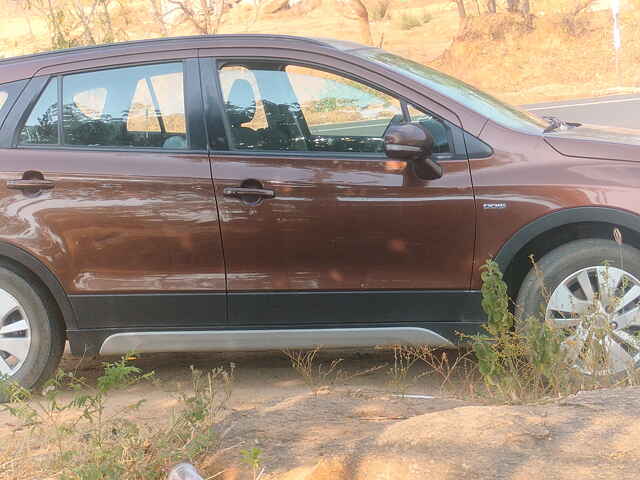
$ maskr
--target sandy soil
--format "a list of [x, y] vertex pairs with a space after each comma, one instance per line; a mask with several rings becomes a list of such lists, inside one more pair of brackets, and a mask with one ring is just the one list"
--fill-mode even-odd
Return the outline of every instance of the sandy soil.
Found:
[[[149, 355], [135, 362], [142, 369], [156, 372], [156, 380], [114, 394], [111, 408], [128, 405], [144, 397], [148, 401], [136, 416], [140, 422], [162, 422], [176, 404], [176, 395], [189, 384], [189, 366], [206, 369], [234, 362], [236, 369], [235, 386], [227, 415], [219, 430], [224, 433], [222, 452], [204, 459], [197, 466], [205, 476], [224, 472], [216, 478], [240, 480], [252, 478], [240, 461], [240, 450], [254, 446], [261, 449], [267, 479], [288, 480], [330, 480], [494, 478], [498, 479], [637, 478], [637, 465], [640, 458], [640, 388], [634, 388], [581, 393], [571, 398], [529, 406], [495, 406], [454, 399], [439, 390], [439, 378], [423, 376], [409, 387], [408, 392], [433, 398], [398, 398], [390, 387], [388, 369], [393, 362], [393, 353], [380, 351], [322, 353], [324, 363], [342, 357], [344, 372], [353, 374], [386, 364], [385, 368], [337, 384], [314, 395], [291, 367], [282, 353], [176, 355]], [[25, 441], [26, 432], [16, 429], [16, 421], [5, 413], [0, 413], [0, 449]], [[84, 360], [78, 369], [79, 374], [92, 380], [100, 374], [100, 364], [97, 360]], [[0, 476], [3, 480], [35, 478], [7, 467]], [[68, 357], [63, 360], [64, 368], [77, 368], [77, 360]], [[409, 378], [421, 373], [420, 367], [416, 365]]]

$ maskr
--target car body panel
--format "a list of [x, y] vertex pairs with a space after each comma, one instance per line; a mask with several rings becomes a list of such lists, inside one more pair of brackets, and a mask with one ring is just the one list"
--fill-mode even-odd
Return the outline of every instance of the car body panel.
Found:
[[568, 129], [551, 132], [545, 135], [545, 139], [555, 150], [564, 155], [574, 157], [595, 158], [615, 160], [640, 161], [640, 130], [588, 125], [582, 125]]
[[[67, 149], [50, 150], [32, 149], [0, 150], [3, 166], [0, 176], [0, 220], [3, 224], [2, 240], [27, 249], [54, 271], [68, 293], [166, 291], [225, 290], [224, 265], [208, 157], [204, 154], [171, 154], [156, 152], [108, 152]], [[56, 184], [54, 189], [33, 194], [5, 189], [6, 180], [22, 178], [24, 171], [38, 171]]]
[[[561, 154], [548, 145], [542, 136], [524, 135], [490, 122], [484, 130], [481, 139], [494, 147], [494, 156], [487, 158], [470, 160], [478, 211], [478, 224], [476, 248], [476, 263], [471, 288], [476, 289], [481, 287], [479, 266], [487, 259], [495, 257], [505, 243], [523, 227], [536, 220], [556, 211], [584, 206], [613, 208], [621, 211], [638, 213], [637, 193], [640, 186], [640, 165], [630, 162], [570, 157]], [[484, 207], [491, 204], [505, 204], [503, 209], [489, 209]]]
[[[215, 154], [213, 158], [213, 170], [220, 215], [230, 291], [269, 290], [334, 290], [467, 289], [473, 257], [473, 241], [475, 226], [475, 211], [467, 160], [442, 162], [445, 173], [441, 179], [426, 182], [418, 180], [406, 164], [377, 158], [343, 158], [330, 156], [230, 155]], [[275, 190], [275, 198], [265, 200], [257, 206], [248, 205], [238, 198], [224, 197], [225, 187], [235, 187], [250, 178], [260, 181], [265, 188]]]

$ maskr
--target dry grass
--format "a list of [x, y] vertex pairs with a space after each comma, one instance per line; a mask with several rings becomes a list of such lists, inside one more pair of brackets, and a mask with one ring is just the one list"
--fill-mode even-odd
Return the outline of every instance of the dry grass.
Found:
[[[623, 46], [620, 57], [620, 79], [616, 73], [611, 26], [611, 16], [609, 11], [584, 12], [569, 22], [566, 12], [552, 12], [536, 16], [533, 22], [534, 29], [529, 29], [521, 16], [506, 14], [471, 18], [466, 29], [447, 52], [435, 63], [436, 67], [467, 82], [498, 95], [512, 103], [528, 103], [573, 97], [602, 95], [617, 87], [635, 88], [640, 86], [640, 78], [636, 66], [640, 58], [640, 9], [636, 7], [623, 10], [620, 17], [623, 39]], [[498, 70], [504, 74], [497, 75]]]

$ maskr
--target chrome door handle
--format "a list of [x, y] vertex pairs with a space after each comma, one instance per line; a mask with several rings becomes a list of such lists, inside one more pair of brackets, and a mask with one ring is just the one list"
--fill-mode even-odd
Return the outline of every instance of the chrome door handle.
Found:
[[273, 190], [257, 188], [235, 187], [226, 187], [223, 191], [224, 195], [232, 197], [249, 196], [256, 196], [264, 198], [275, 198], [275, 191]]
[[33, 178], [31, 179], [7, 180], [6, 184], [7, 188], [11, 189], [24, 190], [38, 190], [53, 189], [55, 185], [53, 181], [49, 180]]

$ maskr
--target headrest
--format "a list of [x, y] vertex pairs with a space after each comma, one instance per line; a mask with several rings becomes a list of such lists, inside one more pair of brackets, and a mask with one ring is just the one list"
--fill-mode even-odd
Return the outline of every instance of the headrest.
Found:
[[256, 110], [256, 102], [252, 86], [246, 79], [236, 79], [232, 84], [225, 107], [230, 122], [232, 126], [239, 126], [244, 123], [250, 122], [254, 117]]

